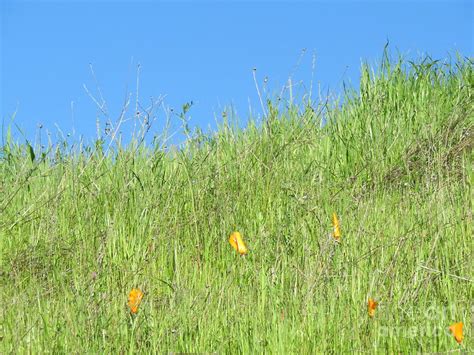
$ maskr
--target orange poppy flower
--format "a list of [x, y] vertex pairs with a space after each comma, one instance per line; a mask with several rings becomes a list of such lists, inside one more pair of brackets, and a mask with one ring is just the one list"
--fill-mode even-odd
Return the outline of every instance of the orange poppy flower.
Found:
[[455, 339], [459, 344], [461, 343], [464, 337], [463, 334], [463, 323], [461, 322], [453, 324], [449, 327], [449, 328]]
[[128, 307], [129, 307], [132, 314], [136, 314], [138, 312], [138, 308], [141, 302], [143, 297], [143, 293], [140, 289], [136, 288], [135, 288], [130, 291], [128, 298]]
[[338, 241], [339, 241], [341, 237], [340, 224], [338, 219], [336, 213], [333, 213], [332, 215], [333, 233], [333, 237]]
[[368, 311], [368, 313], [369, 317], [373, 318], [375, 314], [376, 307], [378, 306], [378, 302], [377, 302], [371, 298], [369, 298], [368, 303], [368, 307], [367, 305]]
[[241, 255], [245, 255], [249, 252], [244, 242], [240, 233], [236, 231], [237, 232], [234, 232], [230, 235], [229, 242], [234, 249]]

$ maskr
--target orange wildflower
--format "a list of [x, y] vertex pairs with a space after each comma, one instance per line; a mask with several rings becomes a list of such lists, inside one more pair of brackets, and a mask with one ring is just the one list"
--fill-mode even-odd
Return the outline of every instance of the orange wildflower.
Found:
[[237, 232], [234, 232], [230, 235], [229, 242], [234, 249], [241, 255], [245, 255], [249, 252], [244, 242], [240, 233], [236, 231]]
[[141, 302], [143, 297], [143, 293], [140, 289], [136, 288], [135, 288], [130, 291], [128, 298], [128, 307], [129, 307], [132, 314], [136, 314], [138, 312], [138, 308]]
[[369, 298], [368, 303], [368, 307], [367, 305], [368, 311], [368, 313], [369, 317], [373, 318], [375, 314], [376, 307], [378, 306], [378, 302], [377, 302], [371, 298]]
[[338, 219], [336, 213], [333, 213], [332, 215], [333, 233], [333, 237], [338, 241], [339, 241], [341, 237], [340, 224]]
[[449, 327], [449, 329], [458, 343], [459, 344], [461, 343], [464, 337], [463, 334], [463, 323], [461, 322], [453, 324]]

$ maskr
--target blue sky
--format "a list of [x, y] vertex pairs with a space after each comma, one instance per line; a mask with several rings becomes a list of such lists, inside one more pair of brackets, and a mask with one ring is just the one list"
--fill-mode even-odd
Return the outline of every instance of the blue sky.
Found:
[[[127, 117], [134, 116], [137, 66], [140, 62], [140, 79], [139, 100], [146, 107], [151, 99], [166, 95], [163, 106], [179, 111], [183, 104], [192, 100], [191, 125], [214, 129], [225, 106], [232, 105], [243, 123], [249, 116], [250, 106], [254, 116], [262, 114], [252, 74], [254, 67], [260, 88], [263, 92], [264, 78], [268, 78], [263, 96], [276, 97], [291, 74], [293, 83], [304, 83], [294, 89], [301, 95], [308, 91], [313, 77], [314, 94], [319, 83], [323, 91], [339, 92], [343, 81], [357, 85], [361, 60], [377, 63], [388, 38], [393, 55], [399, 52], [412, 58], [427, 53], [436, 58], [444, 58], [458, 51], [465, 56], [473, 56], [474, 8], [472, 1], [258, 1], [167, 1], [25, 1], [3, 0], [0, 5], [1, 19], [1, 90], [0, 109], [3, 121], [7, 124], [15, 111], [15, 121], [30, 141], [36, 137], [39, 124], [43, 125], [42, 134], [49, 130], [54, 141], [60, 127], [64, 134], [74, 133], [74, 140], [82, 136], [90, 142], [96, 137], [96, 121], [98, 116], [103, 127], [105, 120], [83, 88], [84, 83], [95, 97], [99, 95], [90, 68], [91, 63], [112, 120], [118, 117], [127, 93], [131, 93], [132, 109]], [[164, 110], [160, 109], [151, 134], [161, 131], [165, 118]], [[130, 133], [130, 126], [124, 125], [124, 135]], [[312, 69], [313, 54], [316, 58], [314, 73]], [[303, 47], [307, 51], [301, 59]], [[173, 117], [174, 127], [179, 122]]]

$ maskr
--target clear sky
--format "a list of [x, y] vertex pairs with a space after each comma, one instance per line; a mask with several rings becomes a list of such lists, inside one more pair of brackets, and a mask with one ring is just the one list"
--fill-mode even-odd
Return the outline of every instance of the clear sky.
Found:
[[[0, 0], [1, 24], [1, 92], [0, 109], [3, 121], [7, 124], [15, 111], [15, 122], [30, 140], [34, 139], [39, 124], [56, 136], [58, 126], [65, 134], [73, 132], [76, 139], [81, 135], [91, 142], [96, 136], [97, 107], [85, 91], [84, 84], [97, 96], [95, 81], [90, 70], [91, 63], [112, 120], [118, 117], [127, 92], [135, 94], [137, 66], [140, 62], [140, 79], [139, 100], [147, 107], [151, 99], [165, 94], [164, 104], [179, 111], [183, 103], [193, 100], [194, 105], [189, 113], [192, 125], [214, 129], [224, 107], [231, 104], [243, 122], [249, 117], [249, 103], [255, 116], [261, 112], [252, 73], [253, 67], [263, 96], [275, 97], [291, 74], [294, 83], [304, 82], [294, 90], [301, 94], [309, 90], [313, 72], [315, 88], [319, 83], [323, 91], [339, 92], [343, 81], [357, 86], [361, 60], [376, 64], [388, 38], [393, 55], [399, 52], [412, 58], [424, 53], [442, 59], [457, 51], [466, 56], [473, 56], [474, 8], [472, 1], [258, 1], [30, 1]], [[158, 114], [158, 124], [151, 130], [159, 131], [165, 117], [162, 109]], [[307, 52], [296, 67], [304, 47]], [[313, 54], [316, 58], [314, 73], [312, 69]], [[264, 92], [264, 77], [268, 78]], [[135, 95], [131, 105], [135, 107]]]

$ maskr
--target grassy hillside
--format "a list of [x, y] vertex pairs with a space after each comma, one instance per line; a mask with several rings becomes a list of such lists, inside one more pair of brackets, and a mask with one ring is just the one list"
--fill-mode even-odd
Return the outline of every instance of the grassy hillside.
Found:
[[[291, 107], [269, 102], [267, 119], [261, 124], [250, 122], [244, 130], [226, 120], [212, 136], [194, 134], [180, 151], [133, 144], [107, 151], [99, 141], [96, 146], [73, 151], [61, 143], [44, 155], [25, 144], [16, 144], [6, 133], [0, 164], [0, 298], [0, 352], [110, 353], [139, 352], [307, 353], [312, 352], [428, 352], [474, 349], [473, 213], [474, 77], [472, 61], [463, 58], [448, 64], [425, 59], [415, 63], [384, 61], [375, 74], [369, 67], [362, 67], [360, 91], [348, 90], [341, 101], [307, 102]], [[240, 231], [250, 252], [241, 258], [227, 241], [232, 231]], [[131, 288], [139, 288], [145, 293], [137, 313], [132, 316], [126, 302]], [[447, 329], [452, 323], [464, 322], [464, 339], [459, 345]], [[338, 243], [332, 235], [331, 213], [337, 212], [342, 236]], [[379, 303], [373, 318], [368, 316], [367, 302], [370, 297]]]

